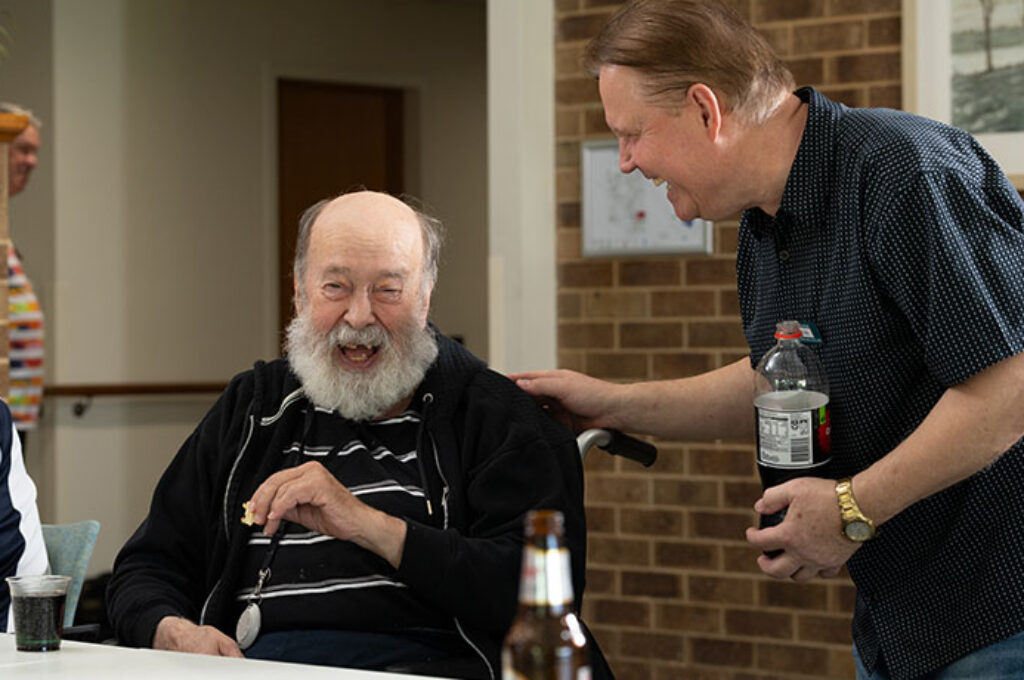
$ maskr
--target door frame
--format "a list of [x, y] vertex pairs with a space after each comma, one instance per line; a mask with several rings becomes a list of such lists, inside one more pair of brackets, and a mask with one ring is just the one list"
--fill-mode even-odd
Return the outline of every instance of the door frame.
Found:
[[279, 305], [278, 281], [282, 273], [279, 266], [278, 239], [278, 143], [277, 80], [282, 79], [307, 80], [347, 85], [394, 88], [404, 90], [411, 106], [407, 107], [405, 125], [405, 160], [404, 165], [406, 191], [416, 196], [421, 185], [422, 167], [419, 150], [422, 128], [419, 106], [426, 88], [422, 80], [411, 78], [368, 77], [366, 73], [362, 74], [326, 69], [293, 68], [265, 63], [263, 68], [261, 94], [264, 126], [261, 134], [264, 171], [262, 181], [262, 233], [264, 258], [263, 269], [267, 274], [262, 283], [261, 298], [263, 302], [263, 326], [266, 330], [264, 356], [272, 357], [280, 355], [281, 340], [278, 323]]
[[557, 237], [555, 180], [554, 3], [550, 0], [487, 0], [488, 103], [489, 245], [488, 273], [489, 358], [492, 366], [499, 371], [553, 368], [557, 365], [556, 260]]

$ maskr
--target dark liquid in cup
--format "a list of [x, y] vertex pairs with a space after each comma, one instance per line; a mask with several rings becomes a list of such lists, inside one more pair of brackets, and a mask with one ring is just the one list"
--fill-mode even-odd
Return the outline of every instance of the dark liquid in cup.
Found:
[[55, 595], [13, 596], [12, 601], [16, 631], [16, 645], [18, 650], [27, 651], [46, 651], [59, 649], [63, 628], [66, 594]]

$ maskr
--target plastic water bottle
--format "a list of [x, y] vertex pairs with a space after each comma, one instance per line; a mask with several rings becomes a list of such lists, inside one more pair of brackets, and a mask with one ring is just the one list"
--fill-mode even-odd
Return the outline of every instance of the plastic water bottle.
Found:
[[[761, 358], [755, 373], [755, 409], [757, 440], [757, 462], [763, 488], [769, 488], [799, 476], [826, 476], [831, 454], [829, 388], [823, 365], [815, 352], [801, 341], [803, 334], [799, 322], [786, 320], [778, 323], [775, 334], [778, 343]], [[785, 509], [774, 514], [761, 516], [760, 528], [773, 526], [783, 522]]]

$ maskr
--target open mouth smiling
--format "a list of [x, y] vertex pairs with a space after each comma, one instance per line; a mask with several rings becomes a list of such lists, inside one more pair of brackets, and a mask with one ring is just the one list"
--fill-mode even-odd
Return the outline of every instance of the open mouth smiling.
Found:
[[349, 344], [338, 345], [339, 352], [342, 359], [346, 364], [362, 368], [372, 364], [378, 355], [380, 347], [379, 345]]

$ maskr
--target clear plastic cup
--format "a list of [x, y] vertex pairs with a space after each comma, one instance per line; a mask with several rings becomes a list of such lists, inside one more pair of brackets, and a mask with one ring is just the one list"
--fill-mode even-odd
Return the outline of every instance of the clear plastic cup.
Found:
[[64, 618], [66, 594], [71, 577], [56, 575], [35, 575], [5, 578], [10, 590], [17, 649], [23, 651], [52, 651], [60, 649]]

